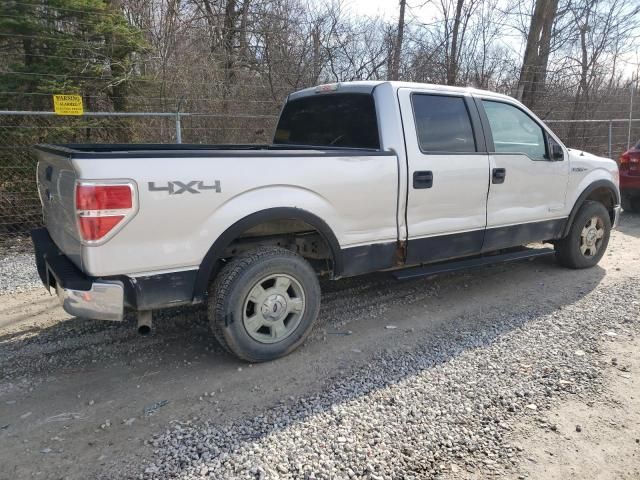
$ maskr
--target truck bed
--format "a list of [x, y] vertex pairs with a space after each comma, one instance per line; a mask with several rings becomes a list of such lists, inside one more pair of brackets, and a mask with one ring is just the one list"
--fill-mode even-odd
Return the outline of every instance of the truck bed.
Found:
[[[398, 159], [394, 152], [366, 149], [255, 145], [78, 144], [43, 145], [35, 147], [39, 158], [38, 183], [45, 224], [54, 243], [81, 271], [92, 276], [145, 275], [151, 272], [197, 269], [215, 240], [236, 222], [254, 213], [284, 207], [301, 209], [323, 220], [335, 235], [340, 248], [386, 242], [394, 244], [397, 239]], [[134, 185], [134, 213], [116, 233], [98, 244], [89, 244], [80, 238], [75, 203], [75, 185], [82, 182], [126, 182]]]

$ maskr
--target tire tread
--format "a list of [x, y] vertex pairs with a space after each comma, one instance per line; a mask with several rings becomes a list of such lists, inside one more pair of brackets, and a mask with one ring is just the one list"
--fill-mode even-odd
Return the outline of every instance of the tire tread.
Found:
[[264, 246], [243, 253], [234, 258], [226, 265], [222, 269], [210, 285], [208, 291], [208, 315], [211, 329], [215, 338], [225, 351], [246, 361], [252, 362], [258, 359], [247, 356], [230, 345], [223, 332], [225, 326], [226, 319], [224, 302], [233, 286], [235, 281], [249, 266], [269, 258], [280, 257], [302, 258], [295, 253], [282, 247]]
[[[604, 205], [596, 201], [587, 200], [583, 203], [576, 215], [571, 226], [567, 236], [555, 242], [556, 258], [559, 264], [568, 268], [577, 269], [588, 268], [597, 264], [604, 254], [608, 244], [611, 226], [609, 214]], [[602, 214], [605, 219], [606, 237], [605, 243], [601, 251], [598, 253], [596, 262], [585, 262], [583, 257], [578, 248], [576, 242], [576, 235], [580, 235], [577, 229], [582, 230], [583, 221], [586, 221], [587, 217], [591, 215], [595, 215], [598, 213]]]

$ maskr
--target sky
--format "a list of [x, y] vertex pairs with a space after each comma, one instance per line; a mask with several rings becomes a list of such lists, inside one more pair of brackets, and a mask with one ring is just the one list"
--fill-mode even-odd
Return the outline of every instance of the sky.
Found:
[[[399, 11], [399, 0], [345, 0], [345, 4], [350, 11], [357, 15], [375, 16], [379, 15], [384, 18], [391, 21], [397, 22]], [[415, 0], [408, 2], [410, 9], [406, 14], [407, 22], [413, 18], [424, 23], [428, 23], [436, 17], [438, 11], [434, 4], [425, 0]], [[621, 60], [626, 76], [631, 77], [637, 72], [637, 66], [640, 59], [640, 45], [636, 52], [628, 52]], [[505, 45], [523, 55], [524, 43], [523, 39], [519, 39], [511, 38]], [[417, 7], [422, 4], [423, 6]]]
[[390, 19], [397, 19], [399, 8], [399, 1], [393, 0], [347, 0], [347, 6], [351, 8], [355, 13], [375, 16], [379, 14], [384, 17]]
[[[397, 21], [399, 13], [399, 0], [345, 0], [346, 5], [356, 14], [374, 16], [379, 15], [389, 20]], [[415, 0], [409, 3], [409, 8], [411, 8], [411, 13], [417, 16], [420, 21], [428, 21], [436, 10], [434, 6], [426, 1]], [[419, 8], [413, 6], [422, 4], [427, 4]], [[409, 11], [405, 14], [409, 17]]]
[[[399, 14], [399, 0], [344, 0], [347, 8], [355, 15], [380, 16], [385, 19], [394, 23], [397, 22]], [[427, 0], [413, 0], [407, 2], [407, 9], [405, 13], [405, 18], [407, 23], [420, 22], [427, 24], [440, 17], [438, 8], [435, 3]], [[524, 45], [521, 38], [510, 37], [502, 40], [503, 44], [507, 39], [506, 46], [513, 50], [522, 54]]]

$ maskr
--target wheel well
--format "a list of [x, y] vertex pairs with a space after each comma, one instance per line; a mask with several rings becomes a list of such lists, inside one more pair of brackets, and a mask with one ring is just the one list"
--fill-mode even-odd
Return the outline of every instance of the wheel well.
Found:
[[221, 258], [227, 260], [249, 250], [264, 246], [280, 246], [298, 254], [309, 261], [319, 275], [329, 273], [333, 270], [333, 257], [330, 245], [318, 229], [303, 220], [295, 219], [271, 219], [252, 226], [239, 234], [224, 250]]
[[597, 180], [585, 189], [578, 198], [574, 205], [565, 225], [562, 238], [569, 234], [569, 230], [578, 211], [585, 201], [595, 201], [603, 204], [608, 211], [613, 224], [615, 217], [615, 207], [619, 202], [616, 186], [610, 180]]
[[608, 211], [612, 222], [614, 221], [614, 214], [615, 216], [614, 208], [616, 204], [615, 195], [610, 188], [602, 186], [604, 187], [599, 187], [590, 192], [584, 201], [596, 201], [603, 204]]
[[266, 245], [274, 245], [290, 249], [307, 259], [319, 274], [341, 275], [342, 267], [342, 257], [339, 243], [331, 228], [320, 218], [305, 210], [292, 207], [277, 207], [256, 212], [236, 222], [217, 238], [203, 259], [197, 273], [194, 288], [194, 301], [197, 302], [204, 297], [211, 280], [229, 259], [247, 250]]

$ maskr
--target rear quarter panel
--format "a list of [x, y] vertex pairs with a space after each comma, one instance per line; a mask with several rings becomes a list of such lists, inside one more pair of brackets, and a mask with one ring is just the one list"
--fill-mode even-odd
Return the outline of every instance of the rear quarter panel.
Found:
[[[79, 178], [91, 180], [128, 177], [136, 180], [139, 196], [139, 212], [116, 236], [101, 246], [82, 248], [83, 264], [86, 273], [97, 276], [124, 274], [134, 275], [197, 268], [216, 238], [236, 222], [252, 213], [274, 207], [293, 207], [305, 210], [324, 220], [332, 229], [342, 248], [364, 244], [397, 240], [397, 157], [390, 155], [369, 156], [310, 156], [135, 158], [74, 160]], [[204, 190], [199, 193], [170, 194], [166, 191], [149, 190], [149, 181], [164, 187], [171, 181], [190, 182], [195, 180], [211, 185], [220, 182], [221, 191]]]

